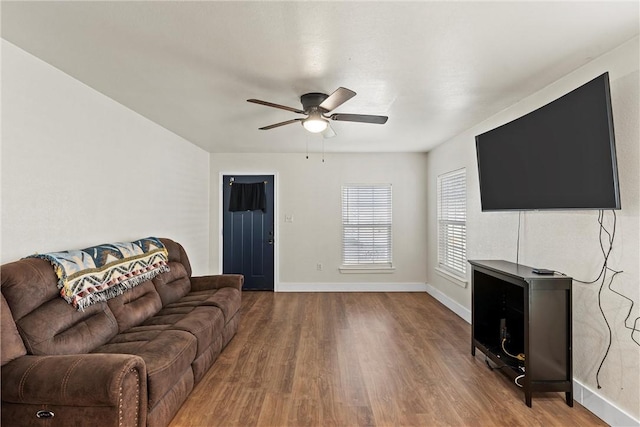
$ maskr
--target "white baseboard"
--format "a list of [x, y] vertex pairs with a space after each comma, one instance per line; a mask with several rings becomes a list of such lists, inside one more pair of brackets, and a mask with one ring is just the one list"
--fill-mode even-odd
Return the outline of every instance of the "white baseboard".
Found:
[[608, 424], [615, 427], [640, 426], [640, 420], [635, 419], [631, 416], [597, 393], [578, 381], [574, 379], [574, 400], [583, 406]]
[[[591, 412], [608, 424], [615, 427], [624, 427], [631, 426], [640, 427], [640, 422], [591, 389], [574, 379], [574, 401], [579, 403]], [[428, 293], [460, 317], [471, 324], [471, 311], [458, 303], [442, 292], [430, 285], [426, 284], [427, 293]]]
[[281, 282], [276, 284], [275, 289], [276, 292], [424, 292], [428, 289], [426, 283], [412, 283], [408, 282], [402, 283], [389, 283], [385, 282], [379, 283], [294, 283]]
[[464, 320], [468, 323], [471, 323], [471, 311], [452, 299], [448, 296], [442, 292], [431, 285], [426, 283], [426, 292], [428, 293]]

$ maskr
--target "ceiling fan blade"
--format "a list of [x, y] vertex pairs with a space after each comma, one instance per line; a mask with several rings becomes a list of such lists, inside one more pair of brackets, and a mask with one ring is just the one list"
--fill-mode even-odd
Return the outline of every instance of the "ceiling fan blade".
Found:
[[274, 124], [259, 128], [259, 130], [267, 130], [286, 125], [294, 123], [300, 121], [305, 120], [300, 118], [298, 119], [293, 119], [286, 121]]
[[370, 115], [356, 114], [348, 114], [336, 113], [329, 117], [331, 120], [340, 121], [358, 122], [365, 123], [379, 124], [383, 124], [387, 122], [388, 118], [387, 116]]
[[324, 139], [327, 139], [335, 137], [337, 135], [333, 129], [329, 124], [326, 129], [322, 133]]
[[305, 114], [305, 112], [299, 109], [294, 108], [273, 103], [265, 101], [254, 99], [248, 99], [247, 102], [249, 102], [261, 105], [267, 106], [297, 113], [301, 114]]
[[343, 87], [340, 87], [335, 91], [320, 104], [319, 107], [327, 112], [331, 111], [338, 107], [348, 100], [355, 96], [357, 92], [350, 90]]

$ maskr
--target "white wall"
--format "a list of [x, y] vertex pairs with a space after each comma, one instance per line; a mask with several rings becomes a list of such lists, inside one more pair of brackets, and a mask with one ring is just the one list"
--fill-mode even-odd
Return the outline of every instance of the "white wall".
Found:
[[[276, 189], [277, 204], [276, 235], [279, 272], [275, 289], [334, 289], [337, 284], [381, 284], [375, 289], [390, 289], [384, 284], [393, 284], [396, 288], [421, 284], [423, 289], [426, 278], [426, 193], [426, 154], [327, 154], [323, 164], [320, 154], [311, 154], [307, 160], [304, 154], [211, 154], [211, 271], [219, 271], [220, 219], [219, 215], [220, 173], [231, 172], [267, 172], [277, 174]], [[395, 272], [386, 274], [343, 274], [338, 271], [341, 261], [341, 185], [352, 183], [391, 183], [393, 187], [393, 257]], [[285, 215], [293, 215], [293, 222], [284, 222]], [[323, 263], [323, 271], [317, 271], [316, 263]]]
[[196, 274], [207, 273], [208, 262], [209, 162], [208, 153], [2, 39], [2, 187], [1, 262], [6, 263], [33, 253], [80, 248], [101, 243], [130, 240], [151, 235], [172, 238], [185, 246]]
[[[618, 213], [618, 226], [610, 266], [625, 271], [615, 278], [613, 287], [633, 299], [635, 303], [629, 326], [639, 314], [640, 298], [639, 165], [639, 45], [637, 38], [568, 75], [526, 99], [479, 124], [428, 153], [428, 228], [430, 236], [436, 236], [436, 179], [439, 174], [462, 167], [467, 168], [468, 259], [503, 259], [515, 262], [518, 213], [481, 213], [474, 136], [496, 127], [542, 106], [604, 72], [609, 70], [616, 138], [622, 207]], [[636, 419], [640, 419], [640, 349], [631, 339], [630, 331], [622, 325], [631, 304], [605, 288], [602, 295], [603, 306], [613, 330], [613, 344], [600, 375], [601, 389], [597, 389], [594, 377], [606, 349], [608, 333], [597, 303], [598, 284], [586, 285], [573, 283], [573, 332], [574, 378]], [[584, 281], [597, 277], [602, 260], [598, 239], [597, 210], [571, 212], [527, 212], [523, 214], [520, 248], [520, 263], [557, 270]], [[428, 283], [448, 298], [469, 309], [471, 296], [469, 287], [461, 288], [435, 273], [437, 262], [436, 239], [430, 238], [428, 250]], [[607, 224], [612, 215], [607, 212]], [[640, 333], [634, 336], [640, 341]]]

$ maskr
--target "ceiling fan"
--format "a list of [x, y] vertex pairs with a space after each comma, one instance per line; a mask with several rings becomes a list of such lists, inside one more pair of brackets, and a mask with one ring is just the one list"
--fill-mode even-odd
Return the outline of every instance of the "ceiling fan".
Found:
[[305, 118], [297, 118], [277, 123], [259, 128], [261, 130], [267, 130], [297, 122], [301, 122], [304, 128], [312, 133], [323, 133], [325, 138], [334, 137], [335, 133], [329, 124], [329, 120], [379, 124], [384, 124], [388, 120], [387, 116], [357, 114], [337, 113], [327, 115], [332, 111], [356, 95], [355, 91], [340, 87], [330, 95], [315, 92], [302, 95], [300, 99], [302, 105], [302, 109], [295, 108], [255, 99], [248, 99], [249, 102], [289, 111], [308, 116]]

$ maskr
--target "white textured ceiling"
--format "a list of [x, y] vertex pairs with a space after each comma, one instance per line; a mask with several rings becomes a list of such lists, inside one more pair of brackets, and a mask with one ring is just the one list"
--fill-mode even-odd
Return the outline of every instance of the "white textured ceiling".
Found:
[[298, 123], [263, 132], [258, 127], [301, 116], [291, 113], [245, 102], [251, 97], [299, 108], [299, 96], [308, 92], [330, 93], [341, 85], [359, 93], [336, 112], [389, 115], [387, 125], [333, 122], [337, 137], [325, 141], [326, 152], [355, 152], [426, 151], [639, 34], [639, 1], [623, 2], [280, 2], [15, 2], [1, 1], [2, 37], [117, 101], [210, 152], [302, 152], [309, 143], [313, 152], [321, 143], [321, 137], [309, 135]]

